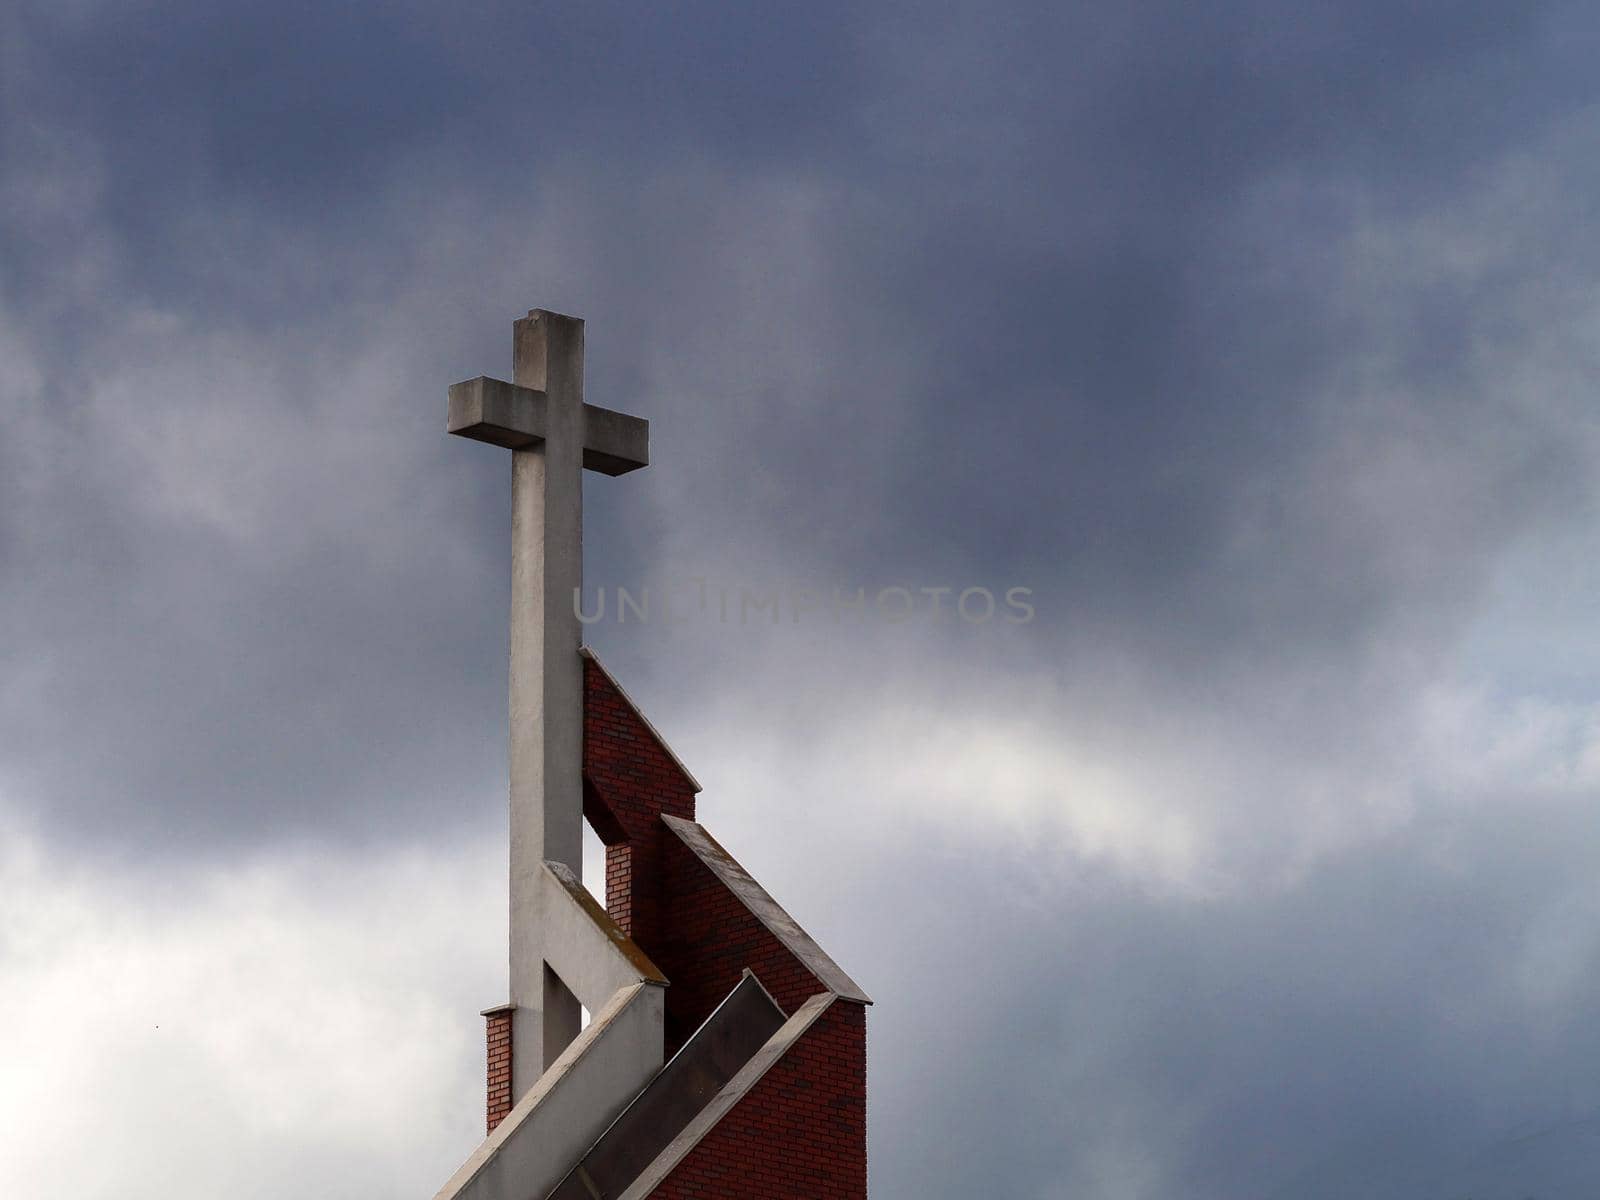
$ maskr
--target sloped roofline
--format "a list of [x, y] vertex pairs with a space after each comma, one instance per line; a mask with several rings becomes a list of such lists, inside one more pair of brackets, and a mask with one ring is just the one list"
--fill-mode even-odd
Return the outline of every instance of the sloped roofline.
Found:
[[811, 996], [709, 1102], [620, 1196], [618, 1200], [645, 1200], [717, 1125], [736, 1104], [752, 1091], [770, 1069], [779, 1062], [838, 997], [828, 991]]
[[873, 1004], [872, 1000], [769, 893], [699, 823], [663, 813], [661, 818], [673, 832], [745, 906], [821, 983], [829, 992], [844, 1000], [862, 1004]]
[[585, 645], [580, 648], [580, 654], [594, 663], [606, 679], [628, 705], [661, 748], [690, 783], [695, 794], [704, 790], [698, 781], [634, 700], [611, 672], [607, 669], [598, 655], [591, 647]]

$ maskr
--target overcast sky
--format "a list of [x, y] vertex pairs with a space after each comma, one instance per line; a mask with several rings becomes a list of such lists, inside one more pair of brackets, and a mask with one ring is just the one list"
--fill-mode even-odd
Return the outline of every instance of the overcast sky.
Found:
[[[589, 587], [714, 597], [679, 621], [600, 621], [588, 636], [705, 786], [700, 816], [872, 994], [870, 1133], [876, 1199], [1505, 1200], [1592, 1195], [1600, 1178], [1600, 407], [1600, 21], [1586, 4], [1188, 3], [757, 5], [0, 2], [0, 52], [0, 1195], [40, 1200], [431, 1196], [481, 1135], [481, 1008], [504, 1000], [504, 721], [510, 467], [504, 452], [444, 435], [446, 385], [510, 370], [510, 321], [536, 305], [586, 318], [589, 400], [652, 419], [652, 467], [586, 485]], [[868, 595], [868, 611], [744, 614], [739, 593], [824, 594]], [[912, 620], [888, 621], [869, 598], [897, 586], [919, 597]], [[986, 624], [950, 615], [966, 588], [1002, 598]], [[1028, 588], [1033, 620], [1006, 621], [1008, 588]]]

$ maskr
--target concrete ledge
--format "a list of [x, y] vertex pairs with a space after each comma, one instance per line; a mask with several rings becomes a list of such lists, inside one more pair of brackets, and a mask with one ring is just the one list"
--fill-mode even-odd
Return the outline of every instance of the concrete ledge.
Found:
[[617, 1200], [645, 1200], [738, 1102], [744, 1098], [839, 997], [825, 991], [808, 999], [626, 1189]]
[[436, 1195], [433, 1200], [526, 1200], [547, 1195], [658, 1071], [662, 1062], [663, 990], [638, 982], [617, 992]]
[[547, 860], [543, 865], [543, 910], [546, 922], [544, 951], [545, 960], [584, 1006], [594, 1010], [619, 988], [639, 982], [665, 987], [667, 979], [641, 948], [622, 931], [567, 865]]
[[842, 1000], [871, 1005], [871, 999], [730, 854], [698, 823], [662, 813], [661, 819], [746, 907], [829, 991]]

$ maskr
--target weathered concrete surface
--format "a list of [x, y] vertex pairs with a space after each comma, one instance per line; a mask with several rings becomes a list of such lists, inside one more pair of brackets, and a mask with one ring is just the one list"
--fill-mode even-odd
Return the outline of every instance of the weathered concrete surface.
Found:
[[582, 584], [582, 474], [585, 467], [616, 475], [647, 465], [649, 426], [641, 419], [583, 403], [584, 324], [578, 319], [539, 309], [514, 324], [512, 383], [481, 377], [451, 387], [446, 428], [452, 433], [512, 450], [513, 488], [509, 706], [510, 764], [510, 1000], [513, 1005], [513, 1095], [522, 1098], [579, 1029], [579, 1000], [546, 965], [543, 865], [548, 860], [581, 871], [582, 793], [582, 626], [574, 606]]
[[435, 1194], [434, 1200], [532, 1200], [546, 1196], [660, 1068], [662, 1051], [663, 988], [652, 984], [637, 983], [618, 990], [565, 1050], [443, 1188]]
[[[447, 432], [510, 449], [527, 449], [542, 443], [546, 437], [548, 398], [545, 393], [493, 378], [482, 376], [450, 386], [448, 394]], [[583, 425], [583, 468], [614, 477], [648, 465], [649, 421], [585, 403], [582, 407]]]
[[578, 655], [582, 629], [570, 599], [582, 583], [581, 474], [584, 328], [580, 320], [536, 310], [514, 325], [514, 383], [546, 395], [543, 441], [513, 452], [512, 588], [510, 635], [510, 1000], [519, 1009], [513, 1021], [513, 1095], [520, 1101], [551, 1061], [547, 1054], [579, 1027], [578, 1003], [547, 980], [544, 963], [543, 864], [548, 859], [581, 871], [582, 664]]
[[641, 981], [666, 986], [666, 978], [642, 950], [621, 930], [583, 885], [579, 877], [563, 864], [546, 862], [542, 911], [546, 920], [544, 943], [546, 961], [586, 1008], [595, 1011], [618, 989]]

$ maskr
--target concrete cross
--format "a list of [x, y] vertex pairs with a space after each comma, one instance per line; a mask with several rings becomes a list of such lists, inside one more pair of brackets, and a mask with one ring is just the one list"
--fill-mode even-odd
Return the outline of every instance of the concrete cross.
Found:
[[546, 965], [541, 879], [545, 860], [564, 864], [581, 876], [583, 671], [577, 601], [582, 584], [582, 473], [584, 468], [615, 476], [648, 465], [649, 421], [583, 403], [584, 328], [582, 320], [536, 308], [514, 324], [513, 382], [480, 377], [449, 387], [448, 432], [512, 449], [513, 487], [510, 659], [510, 1003], [517, 1008], [513, 1018], [513, 1093], [518, 1100], [579, 1030], [579, 1002]]

